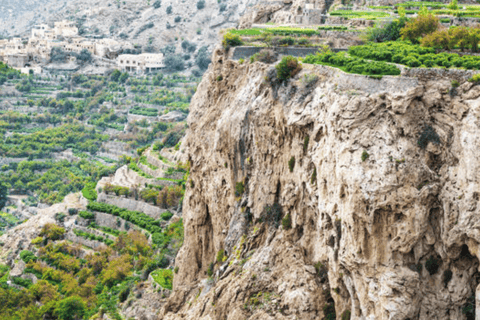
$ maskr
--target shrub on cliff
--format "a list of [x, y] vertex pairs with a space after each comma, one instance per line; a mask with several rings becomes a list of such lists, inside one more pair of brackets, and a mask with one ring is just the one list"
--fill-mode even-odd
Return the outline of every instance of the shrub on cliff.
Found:
[[297, 58], [296, 58], [292, 56], [287, 56], [283, 58], [282, 58], [281, 62], [276, 66], [278, 80], [285, 81], [293, 77], [301, 71], [302, 67]]
[[239, 35], [233, 34], [229, 32], [224, 35], [222, 43], [223, 47], [227, 50], [231, 47], [239, 46], [243, 45], [243, 42]]

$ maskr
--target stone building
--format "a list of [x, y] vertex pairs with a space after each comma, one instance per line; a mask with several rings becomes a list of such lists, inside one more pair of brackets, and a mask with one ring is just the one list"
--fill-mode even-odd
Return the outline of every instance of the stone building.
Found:
[[165, 68], [164, 61], [164, 57], [162, 53], [156, 54], [143, 54], [135, 55], [127, 54], [119, 55], [117, 59], [117, 65], [120, 70], [130, 72], [149, 72], [158, 71]]
[[17, 68], [22, 68], [26, 66], [29, 61], [29, 56], [26, 54], [17, 53], [15, 54], [8, 54], [4, 56], [4, 59], [7, 64], [12, 67]]
[[78, 29], [75, 25], [75, 22], [64, 20], [65, 21], [55, 22], [54, 25], [54, 31], [57, 38], [60, 36], [67, 37], [74, 37], [78, 36]]
[[298, 24], [310, 25], [313, 24], [322, 24], [324, 21], [326, 16], [324, 13], [327, 7], [327, 2], [331, 2], [329, 4], [333, 2], [333, 0], [326, 0], [321, 5], [316, 3], [315, 0], [308, 0], [304, 8], [297, 11], [297, 15], [295, 18], [295, 22]]

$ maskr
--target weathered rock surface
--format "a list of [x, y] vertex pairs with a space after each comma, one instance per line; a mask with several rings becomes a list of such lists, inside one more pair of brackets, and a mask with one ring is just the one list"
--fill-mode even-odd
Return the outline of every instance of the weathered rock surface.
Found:
[[[182, 147], [191, 164], [190, 180], [184, 201], [185, 243], [175, 261], [179, 271], [174, 280], [174, 293], [159, 314], [161, 319], [321, 319], [334, 299], [337, 320], [350, 313], [352, 319], [467, 319], [463, 311], [476, 291], [479, 281], [480, 206], [479, 201], [480, 164], [478, 150], [480, 139], [480, 87], [467, 82], [452, 90], [449, 72], [434, 78], [385, 77], [380, 80], [345, 73], [328, 67], [308, 66], [295, 78], [284, 84], [273, 84], [271, 67], [262, 63], [242, 64], [227, 60], [222, 50], [216, 50], [211, 65], [195, 95], [188, 120], [189, 129]], [[216, 263], [214, 276], [208, 280], [207, 272], [219, 251], [225, 249], [228, 257], [225, 262]], [[318, 82], [307, 85], [300, 80], [304, 74], [317, 74]], [[291, 218], [291, 229], [280, 220], [287, 215]], [[215, 81], [221, 74], [223, 81]]]

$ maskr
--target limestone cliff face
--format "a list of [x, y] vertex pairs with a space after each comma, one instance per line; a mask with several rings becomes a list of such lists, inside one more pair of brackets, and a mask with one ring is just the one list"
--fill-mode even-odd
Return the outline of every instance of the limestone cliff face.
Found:
[[[286, 84], [271, 84], [272, 66], [260, 63], [242, 64], [226, 59], [223, 50], [217, 50], [191, 105], [188, 132], [183, 146], [191, 164], [191, 178], [184, 202], [185, 243], [177, 258], [173, 294], [161, 312], [160, 319], [322, 319], [327, 315], [332, 316], [333, 300], [337, 319], [391, 319], [467, 319], [464, 310], [475, 303], [475, 293], [479, 280], [480, 207], [479, 202], [480, 160], [480, 86], [469, 83], [457, 75], [461, 85], [453, 89], [447, 72], [419, 77], [385, 77], [380, 80], [345, 73], [328, 67], [305, 65], [302, 72]], [[216, 253], [224, 248], [229, 259], [215, 265], [213, 277], [208, 278], [207, 271], [216, 260]], [[304, 74], [317, 75], [318, 81], [306, 85]], [[291, 229], [280, 220], [288, 214], [291, 219]]]

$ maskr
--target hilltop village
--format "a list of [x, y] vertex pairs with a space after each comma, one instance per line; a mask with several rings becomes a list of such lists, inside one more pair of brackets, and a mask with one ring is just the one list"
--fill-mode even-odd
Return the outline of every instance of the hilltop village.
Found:
[[[129, 72], [147, 72], [158, 71], [164, 68], [163, 53], [140, 53], [139, 49], [128, 41], [105, 38], [83, 37], [79, 35], [79, 31], [74, 22], [64, 20], [55, 23], [53, 28], [46, 24], [37, 25], [32, 28], [30, 37], [26, 38], [15, 37], [7, 40], [0, 40], [0, 60], [26, 74], [31, 70], [35, 73], [41, 73], [43, 66], [56, 61], [56, 57], [68, 58], [67, 63], [84, 62], [94, 59], [100, 62], [105, 66]], [[67, 67], [63, 66], [61, 71], [76, 71], [74, 67]]]

